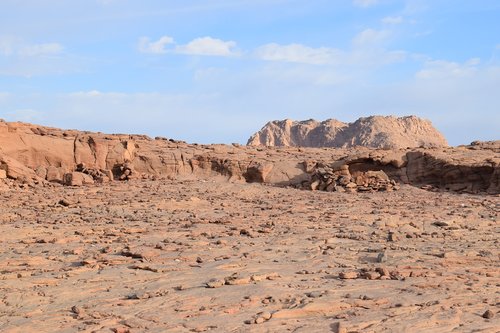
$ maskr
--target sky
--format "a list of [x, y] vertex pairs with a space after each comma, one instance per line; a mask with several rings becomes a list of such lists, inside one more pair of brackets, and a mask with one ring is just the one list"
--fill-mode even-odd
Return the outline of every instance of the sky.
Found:
[[0, 0], [0, 118], [10, 121], [24, 121], [55, 127], [116, 133], [139, 133], [201, 143], [243, 143], [268, 121], [288, 118], [297, 120], [334, 118], [346, 122], [370, 115], [414, 115], [428, 119], [441, 131], [452, 145], [467, 144], [474, 140], [500, 140], [500, 0], [140, 0]]

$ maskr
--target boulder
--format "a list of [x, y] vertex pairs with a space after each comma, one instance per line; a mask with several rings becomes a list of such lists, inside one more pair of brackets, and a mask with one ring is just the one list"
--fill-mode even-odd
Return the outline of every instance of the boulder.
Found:
[[62, 168], [53, 166], [49, 166], [46, 171], [46, 180], [50, 182], [53, 182], [62, 184], [64, 179], [65, 170]]
[[94, 179], [89, 175], [85, 174], [81, 172], [72, 172], [64, 174], [64, 177], [63, 184], [69, 186], [76, 186], [89, 185], [94, 184]]
[[11, 157], [3, 155], [0, 155], [0, 169], [4, 170], [7, 177], [13, 179], [36, 179], [37, 177], [33, 170], [23, 165], [22, 163]]

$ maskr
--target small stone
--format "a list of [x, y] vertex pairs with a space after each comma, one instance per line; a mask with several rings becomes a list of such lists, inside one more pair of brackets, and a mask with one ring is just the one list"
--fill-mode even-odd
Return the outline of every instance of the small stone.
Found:
[[93, 266], [97, 264], [97, 260], [96, 260], [92, 258], [88, 258], [81, 261], [82, 266], [83, 265], [86, 266]]
[[322, 296], [323, 296], [323, 292], [319, 291], [314, 291], [312, 292], [306, 293], [306, 296], [310, 298], [318, 298]]
[[437, 221], [433, 223], [434, 226], [443, 227], [449, 226], [449, 223], [442, 221]]
[[259, 315], [266, 320], [268, 320], [272, 318], [272, 314], [269, 312], [264, 312], [261, 314]]
[[377, 269], [376, 267], [376, 272], [377, 272], [382, 276], [388, 276], [386, 277], [390, 276], [390, 273], [388, 269], [384, 267], [378, 267]]
[[350, 182], [344, 186], [348, 189], [356, 189], [357, 187], [356, 183], [352, 182]]
[[398, 240], [396, 235], [395, 233], [391, 231], [390, 233], [389, 231], [388, 237], [388, 241], [393, 242], [397, 241]]
[[347, 330], [344, 325], [343, 325], [339, 322], [335, 322], [337, 323], [332, 324], [332, 332], [337, 333], [346, 333], [347, 331]]
[[377, 258], [377, 262], [379, 263], [386, 262], [387, 260], [387, 256], [385, 252], [382, 252], [378, 254]]
[[225, 284], [228, 285], [243, 285], [248, 284], [251, 282], [251, 278], [249, 277], [243, 277], [243, 278], [236, 276], [233, 276], [225, 278]]
[[252, 234], [249, 230], [245, 229], [241, 229], [240, 231], [240, 235], [244, 236], [248, 236], [251, 237], [252, 235]]
[[339, 278], [342, 279], [357, 279], [359, 276], [358, 272], [352, 271], [348, 271], [350, 272], [342, 272], [339, 274]]
[[318, 180], [315, 181], [310, 184], [310, 189], [313, 191], [317, 190], [320, 185], [320, 181]]
[[377, 272], [373, 271], [369, 271], [362, 274], [363, 278], [370, 280], [375, 280], [379, 278], [380, 278], [381, 274]]
[[73, 204], [72, 203], [72, 202], [66, 199], [62, 199], [60, 200], [59, 200], [58, 204], [62, 206], [67, 207]]
[[71, 311], [73, 313], [77, 315], [80, 315], [84, 313], [83, 309], [75, 305], [76, 306], [72, 306]]
[[130, 333], [130, 332], [129, 328], [125, 328], [121, 327], [119, 328], [114, 328], [113, 327], [112, 332], [117, 333]]
[[225, 283], [225, 281], [220, 279], [211, 279], [206, 283], [206, 287], [209, 288], [217, 288], [222, 287]]
[[257, 324], [261, 324], [261, 323], [265, 322], [265, 319], [261, 317], [259, 317], [255, 319], [255, 323]]
[[482, 316], [483, 318], [488, 319], [492, 319], [494, 316], [494, 314], [491, 310], [487, 310]]

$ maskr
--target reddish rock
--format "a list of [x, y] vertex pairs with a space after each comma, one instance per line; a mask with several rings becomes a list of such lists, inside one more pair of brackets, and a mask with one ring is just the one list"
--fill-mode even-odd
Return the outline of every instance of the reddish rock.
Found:
[[86, 174], [79, 172], [73, 172], [69, 173], [66, 173], [64, 176], [63, 184], [69, 186], [76, 186], [89, 185], [94, 184], [94, 181], [92, 177]]

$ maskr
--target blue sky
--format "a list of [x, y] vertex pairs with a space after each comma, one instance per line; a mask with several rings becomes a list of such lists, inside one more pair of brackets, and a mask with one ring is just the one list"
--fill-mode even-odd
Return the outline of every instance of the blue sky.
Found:
[[242, 143], [269, 120], [289, 118], [298, 120], [334, 118], [348, 122], [367, 115], [415, 115], [429, 119], [443, 132], [452, 146], [478, 140], [500, 139], [500, 3], [496, 0], [196, 0], [171, 1], [131, 0], [0, 0], [0, 117], [10, 121], [19, 120], [59, 127], [119, 133], [144, 133], [203, 143]]

